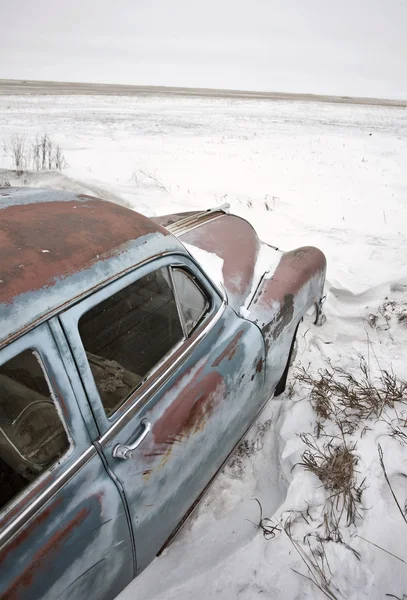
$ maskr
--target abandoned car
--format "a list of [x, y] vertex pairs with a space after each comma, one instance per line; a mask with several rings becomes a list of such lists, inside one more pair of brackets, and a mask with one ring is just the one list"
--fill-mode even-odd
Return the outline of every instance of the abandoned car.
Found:
[[298, 324], [314, 304], [319, 322], [326, 266], [324, 253], [311, 246], [284, 253], [261, 242], [249, 223], [222, 208], [150, 218], [115, 203], [62, 191], [3, 187], [0, 194], [0, 598], [9, 600], [86, 599], [112, 600], [167, 544], [272, 394], [283, 392]]

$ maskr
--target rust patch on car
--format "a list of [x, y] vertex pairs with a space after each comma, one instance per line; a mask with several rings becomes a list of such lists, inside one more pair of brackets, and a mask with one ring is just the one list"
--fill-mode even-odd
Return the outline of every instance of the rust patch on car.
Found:
[[59, 551], [62, 545], [72, 534], [75, 529], [81, 526], [84, 521], [88, 516], [91, 511], [85, 507], [78, 511], [74, 518], [69, 521], [65, 526], [55, 533], [39, 551], [34, 555], [30, 565], [13, 583], [5, 593], [3, 597], [9, 600], [18, 600], [22, 588], [26, 588], [31, 585], [37, 571], [44, 566], [44, 562], [53, 557], [55, 553]]
[[323, 253], [318, 249], [314, 247], [302, 247], [284, 254], [272, 278], [265, 281], [255, 300], [256, 306], [264, 308], [271, 306], [273, 302], [279, 302], [282, 308], [286, 301], [285, 296], [288, 294], [295, 295], [304, 285], [308, 281], [317, 273], [324, 273], [326, 268], [326, 259]]
[[144, 216], [122, 206], [109, 202], [90, 198], [87, 202], [79, 200], [11, 205], [0, 210], [1, 257], [2, 261], [0, 295], [0, 303], [10, 303], [15, 296], [28, 292], [51, 286], [57, 281], [84, 270], [122, 250], [125, 243], [152, 233], [169, 234], [163, 227]]
[[257, 363], [256, 366], [256, 371], [257, 373], [261, 373], [263, 369], [264, 361], [262, 357]]
[[218, 367], [224, 359], [231, 360], [235, 354], [238, 346], [238, 342], [244, 333], [244, 330], [240, 330], [228, 344], [222, 352], [216, 359], [212, 364], [212, 367]]
[[34, 488], [27, 492], [22, 501], [17, 504], [10, 509], [7, 513], [4, 519], [5, 522], [9, 522], [21, 511], [22, 507], [28, 506], [35, 497], [44, 489], [48, 486], [54, 477], [51, 474], [51, 476], [37, 482]]
[[181, 441], [203, 429], [208, 418], [223, 395], [224, 382], [222, 375], [215, 371], [211, 371], [203, 376], [204, 366], [201, 366], [190, 382], [183, 388], [153, 427], [153, 438], [158, 450], [148, 453], [144, 456], [161, 456], [166, 454], [169, 446]]
[[30, 523], [18, 534], [14, 537], [4, 550], [0, 551], [0, 565], [9, 553], [13, 551], [21, 545], [32, 535], [36, 528], [40, 527], [53, 513], [56, 508], [60, 505], [62, 501], [62, 496], [56, 500], [49, 506], [40, 512], [36, 518]]
[[269, 324], [263, 328], [263, 330], [265, 337], [266, 348], [269, 349], [270, 345], [270, 336], [274, 341], [280, 336], [285, 328], [291, 324], [294, 316], [294, 294], [285, 294], [279, 310]]

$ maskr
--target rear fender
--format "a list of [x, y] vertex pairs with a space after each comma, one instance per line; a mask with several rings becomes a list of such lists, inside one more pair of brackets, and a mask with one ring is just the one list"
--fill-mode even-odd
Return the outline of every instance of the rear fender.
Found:
[[261, 280], [257, 289], [246, 308], [242, 312], [242, 316], [255, 323], [261, 330], [264, 337], [266, 353], [266, 377], [267, 389], [274, 388], [281, 377], [287, 362], [292, 340], [297, 326], [312, 305], [320, 306], [325, 281], [326, 269], [326, 258], [320, 250], [314, 247], [303, 247], [283, 254], [274, 272], [266, 273]]

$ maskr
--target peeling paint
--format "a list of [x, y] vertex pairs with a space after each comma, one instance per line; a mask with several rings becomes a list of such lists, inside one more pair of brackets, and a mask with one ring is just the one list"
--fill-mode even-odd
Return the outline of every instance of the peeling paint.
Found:
[[229, 361], [232, 359], [236, 352], [239, 341], [243, 334], [245, 330], [242, 330], [237, 333], [224, 349], [217, 359], [212, 363], [212, 367], [218, 367], [221, 363], [221, 362], [227, 358]]

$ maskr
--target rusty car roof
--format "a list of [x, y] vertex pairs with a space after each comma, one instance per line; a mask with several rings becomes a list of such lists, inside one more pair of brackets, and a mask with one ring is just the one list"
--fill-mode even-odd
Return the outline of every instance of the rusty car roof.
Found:
[[169, 251], [184, 251], [182, 244], [164, 227], [145, 216], [123, 206], [86, 195], [78, 195], [71, 192], [46, 189], [14, 188], [0, 188], [0, 347], [45, 318], [111, 280], [131, 270], [136, 264]]

